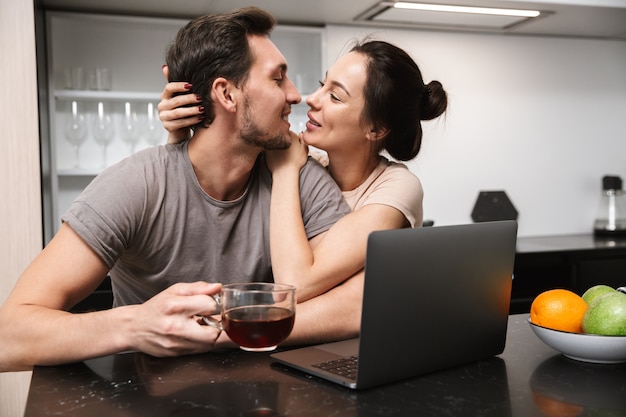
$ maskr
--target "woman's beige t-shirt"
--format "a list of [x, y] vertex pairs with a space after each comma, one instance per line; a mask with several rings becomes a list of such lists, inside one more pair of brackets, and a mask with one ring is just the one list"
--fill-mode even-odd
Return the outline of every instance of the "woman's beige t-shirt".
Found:
[[[391, 161], [381, 155], [379, 164], [366, 180], [354, 190], [342, 192], [345, 200], [353, 211], [369, 204], [382, 204], [398, 209], [406, 218], [412, 227], [421, 226], [423, 221], [423, 211], [422, 207], [423, 197], [423, 189], [420, 181], [404, 164]], [[328, 160], [325, 154], [318, 154], [311, 152], [312, 156], [326, 166], [328, 165]]]

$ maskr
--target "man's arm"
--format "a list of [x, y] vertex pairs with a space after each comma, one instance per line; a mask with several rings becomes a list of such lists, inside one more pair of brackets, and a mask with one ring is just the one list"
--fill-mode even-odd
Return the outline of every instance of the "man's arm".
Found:
[[364, 272], [362, 271], [325, 293], [297, 305], [296, 314], [296, 320], [293, 331], [285, 343], [290, 345], [303, 344], [313, 344], [340, 340], [358, 337], [360, 331], [364, 276]]
[[209, 326], [201, 326], [193, 319], [196, 314], [213, 314], [215, 305], [210, 295], [220, 291], [220, 285], [204, 283], [177, 284], [157, 295], [142, 305], [120, 307], [103, 311], [79, 314], [73, 314], [66, 311], [93, 291], [106, 276], [109, 268], [68, 225], [64, 224], [51, 242], [23, 273], [0, 311], [0, 371], [24, 370], [36, 365], [45, 365], [71, 362], [128, 350], [138, 350], [157, 356], [167, 356], [211, 350], [218, 332]]

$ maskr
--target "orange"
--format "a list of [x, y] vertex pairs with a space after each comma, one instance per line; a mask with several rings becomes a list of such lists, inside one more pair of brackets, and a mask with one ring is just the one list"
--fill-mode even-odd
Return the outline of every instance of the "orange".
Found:
[[578, 333], [582, 333], [582, 321], [587, 308], [587, 304], [582, 297], [571, 291], [564, 289], [553, 289], [540, 293], [534, 300], [531, 305], [530, 314], [531, 321], [535, 324], [552, 329]]

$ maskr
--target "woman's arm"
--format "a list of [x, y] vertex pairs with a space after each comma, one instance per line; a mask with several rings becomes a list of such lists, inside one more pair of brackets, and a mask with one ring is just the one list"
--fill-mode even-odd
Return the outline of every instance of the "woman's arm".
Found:
[[399, 210], [383, 204], [371, 204], [347, 215], [340, 220], [327, 231], [319, 242], [315, 240], [309, 241], [306, 236], [300, 208], [299, 185], [299, 170], [306, 160], [307, 145], [293, 136], [292, 146], [286, 151], [267, 152], [268, 167], [272, 172], [273, 183], [270, 210], [270, 246], [274, 278], [276, 282], [288, 283], [296, 286], [298, 301], [303, 302], [324, 293], [359, 272], [364, 266], [368, 234], [375, 230], [393, 229], [409, 226], [408, 221]]
[[[270, 250], [274, 280], [280, 283], [288, 283], [296, 286], [298, 303], [311, 298], [309, 291], [305, 290], [307, 283], [307, 278], [303, 279], [299, 272], [307, 273], [303, 270], [297, 271], [298, 266], [305, 267], [313, 263], [313, 252], [305, 231], [300, 202], [299, 173], [307, 159], [308, 147], [301, 138], [291, 133], [292, 142], [290, 148], [284, 151], [266, 152], [266, 160], [269, 168], [272, 173], [272, 187], [270, 209]], [[317, 245], [319, 237], [313, 241]]]

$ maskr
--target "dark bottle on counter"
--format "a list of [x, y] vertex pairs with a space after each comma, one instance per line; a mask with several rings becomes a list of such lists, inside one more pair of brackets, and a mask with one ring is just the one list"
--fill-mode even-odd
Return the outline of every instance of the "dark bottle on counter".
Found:
[[597, 236], [610, 237], [626, 237], [626, 195], [622, 189], [622, 179], [618, 176], [613, 176], [607, 175], [602, 178], [602, 184], [603, 188], [597, 216], [594, 225], [594, 234]]

